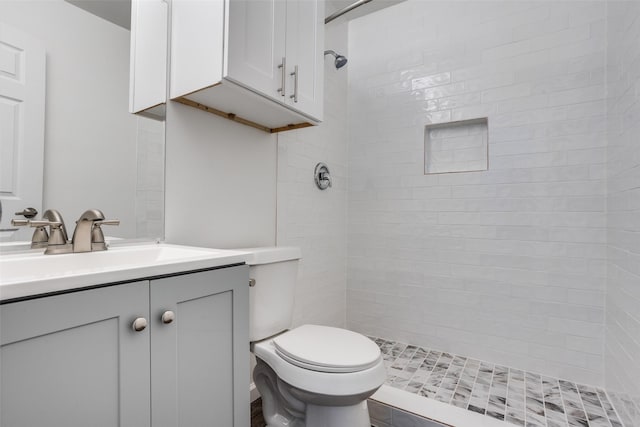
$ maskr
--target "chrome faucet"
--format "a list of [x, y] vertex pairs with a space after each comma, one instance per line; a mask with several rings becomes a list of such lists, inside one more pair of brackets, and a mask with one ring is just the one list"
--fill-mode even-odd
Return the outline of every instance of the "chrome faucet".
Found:
[[102, 230], [100, 225], [119, 225], [120, 220], [105, 220], [104, 214], [99, 209], [91, 209], [84, 212], [76, 222], [76, 225], [72, 239], [72, 249], [73, 253], [84, 252], [99, 251], [107, 249]]

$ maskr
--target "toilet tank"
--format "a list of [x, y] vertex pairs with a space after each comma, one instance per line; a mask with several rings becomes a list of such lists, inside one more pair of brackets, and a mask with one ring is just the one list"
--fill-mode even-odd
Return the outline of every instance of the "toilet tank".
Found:
[[250, 341], [258, 341], [269, 337], [290, 328], [292, 320], [295, 287], [298, 270], [298, 262], [301, 257], [301, 249], [294, 247], [265, 247], [261, 248], [249, 248], [240, 250], [251, 254], [247, 262], [249, 266], [249, 275], [253, 285], [250, 289], [250, 312], [249, 333]]

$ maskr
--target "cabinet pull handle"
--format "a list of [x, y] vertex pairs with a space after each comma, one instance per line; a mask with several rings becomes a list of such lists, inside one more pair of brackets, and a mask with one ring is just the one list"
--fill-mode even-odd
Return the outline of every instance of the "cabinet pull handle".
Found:
[[280, 95], [284, 97], [285, 96], [286, 78], [286, 58], [284, 57], [282, 58], [282, 62], [279, 66], [278, 64], [278, 69], [282, 69], [281, 80], [281, 86], [282, 87], [277, 90], [280, 94]]
[[142, 317], [138, 317], [140, 318], [137, 318], [133, 321], [132, 326], [133, 330], [137, 332], [143, 331], [147, 326], [147, 324], [148, 324], [146, 319]]
[[299, 73], [298, 66], [297, 64], [294, 68], [294, 72], [293, 72], [289, 75], [294, 76], [294, 94], [289, 96], [292, 98], [296, 104], [298, 101], [298, 87]]
[[175, 313], [172, 311], [166, 311], [162, 314], [161, 319], [161, 321], [165, 324], [169, 324], [173, 322], [175, 319]]

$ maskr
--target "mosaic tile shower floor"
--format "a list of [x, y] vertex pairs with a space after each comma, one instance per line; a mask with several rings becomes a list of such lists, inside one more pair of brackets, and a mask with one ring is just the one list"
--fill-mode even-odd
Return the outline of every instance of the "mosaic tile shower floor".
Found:
[[626, 397], [609, 395], [603, 390], [592, 386], [582, 385], [567, 381], [456, 355], [374, 337], [370, 337], [381, 348], [388, 374], [387, 385], [501, 420], [518, 426], [535, 427], [640, 427], [633, 422], [639, 415], [637, 406]]

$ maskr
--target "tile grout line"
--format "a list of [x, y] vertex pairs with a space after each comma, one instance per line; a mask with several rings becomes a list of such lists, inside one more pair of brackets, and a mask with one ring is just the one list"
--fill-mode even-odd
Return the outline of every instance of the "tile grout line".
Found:
[[[492, 391], [494, 388], [494, 383], [499, 382], [498, 374], [497, 374], [496, 370], [496, 366], [494, 366], [494, 367], [491, 384], [489, 390], [489, 405], [491, 402]], [[508, 387], [504, 398], [504, 406], [502, 407], [503, 411], [503, 417], [502, 421], [506, 421], [507, 396], [508, 392]]]
[[542, 415], [544, 422], [545, 426], [543, 427], [548, 427], [548, 421], [546, 412], [546, 408], [544, 404], [544, 392], [542, 380], [542, 376], [538, 374], [539, 380], [539, 389], [541, 392], [542, 405], [543, 415]]
[[[576, 390], [578, 393], [578, 397], [579, 401], [577, 402], [581, 407], [577, 409], [582, 409], [582, 414], [583, 412], [585, 420], [589, 425], [589, 415], [587, 415], [587, 408], [584, 404], [584, 399], [582, 398], [582, 394], [576, 383]], [[565, 396], [565, 392], [562, 388], [562, 384], [560, 384], [560, 393], [562, 396], [562, 401], [564, 404], [565, 409], [564, 411], [567, 416], [567, 422], [569, 419], [569, 414], [567, 410], [568, 405], [564, 402], [566, 402]], [[571, 416], [574, 418], [576, 417]]]
[[[461, 377], [462, 378], [467, 371], [470, 363], [475, 364], [476, 360], [471, 358], [468, 358], [465, 364]], [[473, 375], [474, 384], [477, 377], [477, 375], [479, 368], [480, 364], [478, 361], [478, 367], [476, 368], [471, 367], [469, 376]], [[469, 402], [473, 388], [472, 386], [469, 390], [469, 394], [468, 399], [464, 402], [465, 406], [465, 410]], [[457, 385], [452, 398], [452, 404], [455, 400], [455, 396], [457, 392], [458, 388], [460, 388], [460, 380]]]
[[[465, 367], [468, 360], [469, 359], [465, 358], [465, 362], [460, 373], [460, 375], [455, 378], [455, 384], [454, 384], [451, 396], [446, 403], [450, 405], [453, 400], [453, 396], [455, 395], [455, 391], [457, 387], [463, 372], [464, 372], [464, 365]], [[447, 374], [451, 371], [452, 373], [454, 372], [450, 370], [454, 367], [453, 362], [454, 361], [456, 356], [454, 356], [454, 357], [448, 367], [444, 374], [443, 381], [444, 383], [444, 379], [447, 378]]]
[[[507, 393], [506, 403], [505, 418], [505, 422], [508, 416], [509, 408], [516, 408], [512, 405], [509, 405], [510, 402], [514, 403], [517, 402], [517, 396], [519, 393], [515, 392], [515, 387], [511, 387], [515, 381], [512, 381], [513, 377], [512, 373], [514, 370], [517, 371], [522, 372], [524, 377], [524, 371], [523, 371], [509, 367], [508, 370]], [[526, 425], [526, 398], [523, 397], [523, 404], [525, 404], [523, 411], [523, 422], [524, 422], [523, 426]], [[512, 410], [513, 415], [517, 413], [517, 410]], [[514, 415], [509, 417], [512, 418], [517, 419]], [[526, 394], [526, 388], [524, 391]], [[513, 393], [516, 396], [512, 396]]]
[[[605, 411], [605, 413], [607, 416], [607, 422], [608, 420], [610, 426], [613, 427], [613, 424], [610, 419], [609, 416], [608, 412], [605, 407], [604, 403], [601, 398], [600, 393], [596, 392], [596, 395], [598, 398], [602, 407]], [[616, 411], [614, 406], [612, 404], [611, 406], [616, 416], [620, 419], [619, 415]], [[625, 427], [623, 423], [621, 422], [622, 427]], [[606, 391], [602, 390], [605, 394], [606, 396]], [[608, 396], [605, 397], [609, 398]]]
[[[428, 376], [425, 380], [422, 387], [418, 391], [419, 394], [426, 387], [429, 380], [433, 374], [436, 368], [438, 363], [445, 353], [443, 351], [434, 362], [433, 366], [430, 371]], [[439, 384], [441, 383], [441, 379], [437, 386], [439, 389]], [[422, 394], [423, 396], [427, 397], [429, 397], [423, 394]]]
[[[619, 405], [616, 405], [613, 403], [614, 401], [609, 394], [609, 392], [603, 389], [603, 391], [609, 402], [616, 416], [617, 416], [620, 423], [623, 427], [634, 427], [632, 426], [626, 426], [624, 423], [623, 419], [626, 419], [620, 415], [620, 411], [618, 408]], [[623, 408], [621, 409], [625, 409], [627, 408]]]

